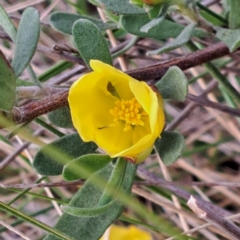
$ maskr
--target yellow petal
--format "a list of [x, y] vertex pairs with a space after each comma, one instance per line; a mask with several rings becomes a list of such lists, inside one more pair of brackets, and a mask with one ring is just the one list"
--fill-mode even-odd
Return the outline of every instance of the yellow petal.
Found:
[[125, 99], [127, 100], [132, 98], [133, 96], [129, 86], [129, 80], [135, 80], [128, 75], [124, 73], [109, 65], [97, 60], [91, 60], [90, 63], [91, 68], [96, 72], [100, 72], [104, 74], [108, 81], [110, 81], [115, 88], [119, 95], [121, 99]]
[[96, 143], [97, 141], [99, 147], [103, 149], [106, 152], [112, 157], [114, 157], [120, 153], [118, 152], [120, 152], [131, 147], [132, 145], [132, 140], [133, 130], [131, 129], [128, 131], [123, 131], [124, 125], [124, 124], [120, 122], [114, 126], [106, 128], [103, 129], [96, 132]]
[[[107, 81], [102, 81], [103, 77], [101, 73], [91, 73], [85, 75], [78, 80], [74, 84], [69, 91], [69, 95], [68, 99], [69, 103], [74, 126], [78, 131], [80, 135], [84, 141], [95, 141], [96, 130], [111, 124], [112, 122], [112, 117], [109, 113], [109, 109], [114, 108], [116, 98], [114, 97], [106, 91], [103, 90], [103, 86], [105, 85], [105, 89], [107, 89]], [[97, 86], [100, 81], [101, 87]]]
[[[150, 240], [152, 239], [150, 234], [134, 226], [125, 227], [113, 225], [110, 228], [109, 238], [107, 239], [112, 240]], [[103, 240], [104, 239], [103, 237], [99, 240]]]
[[150, 95], [149, 88], [145, 82], [141, 82], [134, 79], [133, 80], [129, 82], [130, 88], [133, 93], [135, 98], [136, 98], [139, 103], [143, 108], [147, 114], [150, 114], [150, 106], [151, 108]]
[[125, 149], [124, 150], [113, 155], [111, 156], [114, 157], [122, 156], [124, 157], [137, 158], [138, 154], [139, 154], [145, 150], [146, 149], [150, 148], [153, 144], [156, 138], [154, 138], [152, 134], [148, 134], [142, 138], [136, 143], [130, 147]]

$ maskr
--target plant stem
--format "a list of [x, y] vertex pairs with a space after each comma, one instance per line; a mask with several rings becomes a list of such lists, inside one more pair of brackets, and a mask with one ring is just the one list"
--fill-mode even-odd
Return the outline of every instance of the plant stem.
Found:
[[[228, 94], [233, 98], [236, 103], [240, 104], [240, 93], [230, 84], [228, 80], [216, 67], [213, 63], [209, 62], [203, 64], [211, 75], [216, 78], [216, 79], [225, 89]], [[187, 44], [188, 47], [194, 52], [199, 50], [197, 46], [191, 41], [190, 40]]]

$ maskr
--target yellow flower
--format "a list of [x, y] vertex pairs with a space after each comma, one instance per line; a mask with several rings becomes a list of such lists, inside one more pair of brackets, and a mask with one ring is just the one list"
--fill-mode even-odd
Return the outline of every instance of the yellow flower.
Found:
[[[152, 239], [150, 234], [146, 232], [135, 227], [136, 226], [123, 227], [115, 225], [111, 225], [109, 234], [110, 235], [106, 234], [108, 237], [106, 237], [106, 239], [111, 240], [150, 240]], [[104, 237], [100, 238], [100, 240], [104, 240], [105, 234], [104, 236]]]
[[93, 72], [84, 75], [71, 86], [68, 99], [71, 111], [73, 123], [75, 127], [84, 141], [93, 141], [102, 149], [113, 158], [123, 156], [136, 163], [143, 161], [151, 152], [154, 142], [163, 130], [164, 124], [164, 114], [162, 97], [151, 89], [145, 82], [141, 82], [116, 69], [111, 66], [97, 60], [91, 60], [90, 63]]

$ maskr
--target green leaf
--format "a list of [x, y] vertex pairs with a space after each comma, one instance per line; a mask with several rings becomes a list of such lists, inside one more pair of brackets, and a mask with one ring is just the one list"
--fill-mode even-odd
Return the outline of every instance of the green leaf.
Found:
[[217, 32], [216, 36], [223, 42], [226, 44], [230, 51], [231, 52], [235, 51], [236, 49], [240, 47], [240, 29], [231, 29], [217, 28]]
[[[87, 240], [98, 240], [102, 235], [110, 224], [120, 216], [123, 210], [123, 206], [119, 203], [114, 201], [114, 204], [103, 214], [99, 216], [95, 217], [77, 217], [64, 213], [59, 220], [55, 227], [58, 230], [76, 239]], [[106, 180], [110, 177], [113, 165], [109, 164], [101, 170], [97, 172], [90, 178], [86, 182], [76, 194], [73, 198], [69, 204], [69, 206], [73, 207], [82, 208], [96, 208], [100, 199], [102, 192], [96, 185], [92, 183], [92, 179], [98, 176]], [[127, 162], [126, 170], [123, 182], [123, 186], [122, 191], [129, 193], [131, 189], [135, 176], [137, 165]], [[43, 240], [58, 240], [61, 239], [51, 235], [49, 235]]]
[[99, 0], [102, 4], [103, 5], [102, 7], [119, 14], [124, 15], [140, 14], [145, 12], [145, 10], [136, 6], [133, 5], [129, 3], [129, 0], [120, 0], [122, 1], [116, 0]]
[[164, 99], [173, 99], [179, 101], [185, 101], [188, 91], [188, 84], [187, 79], [185, 75], [182, 71], [181, 69], [176, 66], [172, 66], [174, 67], [170, 67], [164, 76], [155, 85]]
[[59, 127], [64, 128], [73, 128], [72, 118], [71, 117], [70, 108], [67, 106], [60, 108], [53, 111], [48, 114], [48, 118], [50, 122]]
[[181, 155], [182, 151], [184, 147], [184, 142], [185, 142], [184, 138], [180, 133], [174, 132], [169, 132], [165, 131], [161, 134], [161, 138], [158, 138], [155, 142], [155, 147], [157, 151], [165, 165], [170, 165], [176, 161]]
[[164, 17], [159, 17], [161, 18], [156, 18], [152, 20], [143, 26], [141, 27], [140, 31], [143, 32], [148, 33], [149, 30], [154, 27], [161, 23], [164, 19]]
[[115, 203], [115, 201], [111, 201], [111, 202], [102, 206], [95, 207], [91, 208], [82, 208], [72, 207], [67, 205], [63, 205], [60, 207], [64, 210], [63, 211], [73, 216], [80, 217], [95, 217], [103, 214], [107, 212]]
[[110, 203], [115, 197], [113, 193], [109, 193], [109, 187], [110, 189], [114, 187], [117, 192], [121, 187], [124, 177], [127, 164], [127, 163], [126, 159], [122, 158], [118, 158], [118, 159], [115, 165], [110, 178], [106, 187], [100, 199], [98, 204], [99, 206], [103, 206], [106, 204]]
[[114, 23], [105, 23], [98, 19], [92, 17], [81, 15], [74, 14], [62, 12], [55, 12], [50, 15], [50, 19], [49, 20], [52, 27], [58, 31], [63, 33], [66, 34], [72, 35], [72, 28], [75, 22], [80, 19], [85, 19], [90, 21], [96, 25], [101, 31], [103, 31], [107, 29], [113, 29], [117, 28], [117, 25]]
[[[120, 24], [122, 25], [123, 29], [129, 33], [142, 37], [147, 38], [152, 38], [160, 40], [170, 38], [175, 38], [183, 31], [184, 27], [184, 26], [165, 19], [150, 29], [149, 29], [147, 33], [140, 30], [143, 26], [150, 22], [150, 20], [147, 14], [139, 14], [141, 15], [136, 15], [122, 16], [120, 20]], [[205, 32], [201, 30], [195, 29], [192, 35], [198, 37], [202, 37], [207, 36]]]
[[112, 65], [112, 60], [108, 45], [104, 37], [98, 27], [94, 24], [88, 20], [83, 19], [79, 19], [81, 20], [76, 21], [73, 26], [73, 35], [74, 41], [79, 52], [81, 56], [89, 67], [89, 63], [91, 59], [96, 59], [106, 63]]
[[[107, 155], [99, 154], [87, 154], [73, 160], [66, 165], [65, 166], [63, 170], [63, 178], [68, 181], [71, 181], [79, 179], [87, 179], [90, 175], [99, 170], [108, 164], [108, 163], [113, 160]], [[82, 169], [80, 168], [88, 170], [88, 174], [86, 175], [81, 172], [78, 171], [78, 169]]]
[[173, 50], [182, 46], [187, 43], [190, 39], [192, 35], [194, 28], [196, 25], [197, 24], [193, 23], [184, 28], [180, 35], [173, 41], [167, 44], [163, 47], [160, 48], [152, 51], [148, 51], [147, 53], [148, 57], [150, 55], [155, 55], [163, 53], [169, 51]]
[[16, 29], [8, 15], [2, 6], [0, 4], [0, 24], [4, 29], [8, 35], [9, 35], [13, 42], [15, 42], [17, 34], [17, 33]]
[[19, 26], [17, 34], [16, 42], [15, 51], [14, 57], [12, 62], [12, 66], [16, 75], [19, 76], [27, 66], [29, 63], [36, 50], [40, 32], [40, 25], [39, 14], [37, 10], [35, 8], [29, 7], [23, 12]]
[[68, 135], [61, 138], [47, 145], [40, 149], [40, 150], [35, 156], [33, 163], [33, 165], [37, 172], [42, 175], [59, 175], [62, 173], [63, 167], [66, 163], [67, 162], [59, 162], [58, 158], [54, 158], [47, 154], [48, 151], [54, 150], [58, 150], [69, 156], [70, 160], [74, 159], [82, 155], [84, 155], [90, 153], [95, 152], [97, 148], [97, 145], [91, 142], [85, 143], [87, 142], [83, 142], [78, 133], [73, 133], [75, 134]]
[[0, 109], [4, 111], [11, 111], [15, 103], [16, 93], [16, 80], [17, 78], [14, 73], [13, 70], [6, 59], [2, 52], [0, 50], [0, 87], [1, 85], [0, 92]]
[[239, 17], [240, 9], [240, 1], [238, 0], [229, 0], [230, 7], [229, 18], [229, 26], [231, 29], [235, 29], [240, 28], [240, 15]]

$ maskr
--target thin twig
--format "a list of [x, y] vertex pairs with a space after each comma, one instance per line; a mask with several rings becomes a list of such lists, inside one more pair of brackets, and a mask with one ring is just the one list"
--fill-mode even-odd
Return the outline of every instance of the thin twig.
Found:
[[[186, 191], [176, 186], [173, 182], [169, 182], [165, 180], [158, 177], [154, 174], [145, 169], [144, 168], [144, 167], [140, 165], [138, 168], [137, 172], [138, 176], [145, 180], [146, 181], [153, 184], [157, 184], [158, 186], [168, 190], [169, 191], [177, 196], [187, 200], [189, 199], [191, 195]], [[197, 197], [198, 200], [203, 203], [210, 206], [213, 210], [220, 213], [225, 216], [228, 216], [229, 214], [228, 212], [217, 206], [205, 201], [200, 198]]]
[[197, 199], [195, 197], [191, 196], [187, 204], [198, 217], [205, 220], [210, 223], [221, 229], [222, 229], [222, 231], [229, 234], [234, 239], [238, 240], [240, 235], [240, 228], [238, 228], [235, 224], [228, 220], [223, 217], [220, 213], [213, 211], [213, 209], [207, 205], [205, 204], [204, 204]]
[[[186, 235], [187, 234], [196, 232], [201, 230], [202, 229], [209, 227], [213, 224], [210, 223], [206, 223], [206, 224], [201, 225], [197, 227], [193, 228], [188, 231], [181, 233], [184, 234]], [[240, 217], [240, 214], [236, 214], [226, 217], [225, 218], [225, 219], [230, 220], [234, 220]], [[167, 239], [165, 240], [174, 240], [175, 238], [176, 237], [171, 237]]]
[[42, 188], [49, 187], [47, 188], [54, 187], [60, 187], [73, 186], [80, 185], [84, 184], [85, 180], [80, 180], [82, 179], [74, 181], [68, 182], [63, 182], [45, 183], [46, 182], [42, 183], [26, 184], [4, 184], [0, 183], [0, 188], [7, 189], [27, 189]]
[[224, 112], [233, 116], [240, 117], [240, 110], [238, 109], [231, 108], [227, 106], [211, 101], [208, 100], [204, 98], [196, 96], [189, 94], [187, 98], [188, 98], [188, 100], [192, 101], [200, 105], [211, 108], [216, 109], [222, 112]]
[[[182, 111], [180, 113], [178, 116], [179, 117], [174, 118], [172, 122], [167, 126], [166, 130], [169, 131], [173, 131], [182, 121], [182, 120], [186, 118], [187, 116], [198, 104], [194, 103], [189, 103], [186, 108]], [[216, 81], [212, 81], [205, 90], [201, 93], [200, 97], [202, 97], [206, 95], [214, 89], [218, 84]]]
[[213, 44], [201, 50], [196, 51], [185, 56], [163, 63], [147, 67], [129, 71], [126, 73], [133, 77], [140, 80], [147, 80], [156, 79], [157, 82], [166, 72], [169, 68], [173, 66], [178, 66], [181, 70], [185, 70], [202, 64], [213, 60], [224, 56], [230, 54], [228, 47], [223, 43], [216, 43], [218, 44]]
[[22, 238], [22, 239], [26, 240], [30, 240], [30, 238], [29, 238], [15, 228], [5, 222], [1, 220], [0, 219], [0, 224], [6, 228]]
[[[61, 182], [44, 183], [32, 184], [6, 184], [0, 183], [0, 188], [8, 189], [12, 188], [19, 189], [27, 189], [31, 188], [31, 189], [35, 188], [54, 187], [63, 187], [81, 185], [85, 182], [85, 181], [81, 179], [79, 180], [68, 182], [63, 181]], [[163, 183], [165, 183], [169, 185], [176, 186], [202, 186], [207, 187], [222, 186], [234, 188], [240, 188], [240, 183], [232, 182], [184, 182], [180, 181], [176, 182], [171, 182], [167, 181]], [[154, 181], [155, 182], [149, 181], [135, 181], [134, 184], [136, 186], [151, 186], [162, 187], [162, 183], [160, 182], [161, 183]]]
[[[32, 143], [30, 142], [26, 142], [24, 143], [19, 147], [11, 154], [7, 156], [4, 160], [1, 161], [0, 166], [0, 171], [2, 170], [11, 162], [21, 153]], [[32, 134], [35, 136], [39, 134], [43, 131], [43, 129], [39, 129], [37, 130]]]

